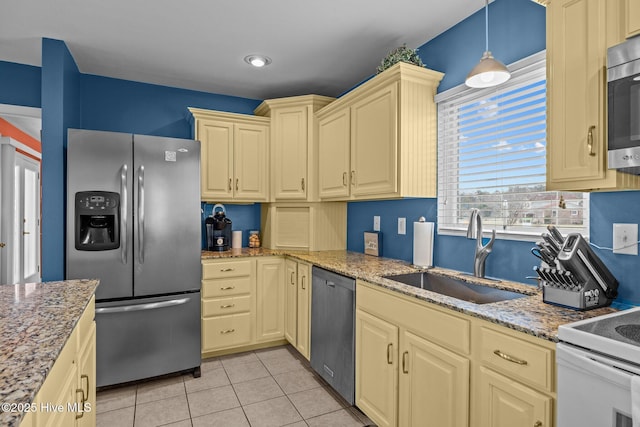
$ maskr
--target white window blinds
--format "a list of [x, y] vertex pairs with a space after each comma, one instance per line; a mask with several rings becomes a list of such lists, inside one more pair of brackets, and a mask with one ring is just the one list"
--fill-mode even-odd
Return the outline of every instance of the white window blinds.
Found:
[[495, 229], [503, 237], [538, 236], [552, 223], [567, 232], [580, 232], [588, 236], [588, 194], [567, 192], [546, 192], [546, 78], [545, 55], [544, 51], [511, 65], [512, 79], [497, 87], [478, 90], [462, 86], [439, 94], [436, 98], [438, 105], [438, 232], [454, 234], [467, 228], [471, 208], [479, 208], [485, 230]]

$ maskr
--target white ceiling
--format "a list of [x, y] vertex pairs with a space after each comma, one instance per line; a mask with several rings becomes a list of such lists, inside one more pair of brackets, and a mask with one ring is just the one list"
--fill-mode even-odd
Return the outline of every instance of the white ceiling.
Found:
[[[412, 48], [418, 47], [483, 7], [484, 0], [330, 0], [320, 1], [298, 0], [107, 0], [16, 0], [3, 2], [0, 11], [0, 60], [41, 66], [41, 37], [65, 41], [81, 72], [123, 79], [257, 99], [264, 99], [313, 93], [337, 96], [375, 73], [375, 68], [390, 50], [405, 43]], [[262, 70], [249, 67], [242, 58], [254, 52], [272, 57], [273, 63]]]

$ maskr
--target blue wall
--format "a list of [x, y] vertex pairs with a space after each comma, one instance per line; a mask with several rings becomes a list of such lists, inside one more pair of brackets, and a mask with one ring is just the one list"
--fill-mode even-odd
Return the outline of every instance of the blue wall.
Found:
[[[224, 204], [226, 215], [232, 222], [232, 230], [235, 231], [239, 230], [243, 232], [242, 236], [243, 240], [242, 247], [248, 247], [249, 231], [254, 230], [260, 231], [261, 205], [256, 203], [248, 205], [234, 204]], [[204, 220], [211, 215], [215, 204], [202, 203], [202, 208], [204, 211], [202, 215], [202, 247], [206, 249], [206, 234], [204, 226]]]
[[80, 127], [80, 104], [79, 99], [80, 73], [65, 43], [57, 40], [43, 39], [42, 44], [42, 242], [42, 280], [58, 280], [64, 278], [65, 207], [66, 203], [65, 184], [67, 132], [68, 127]]
[[124, 132], [182, 138], [192, 138], [191, 116], [187, 108], [192, 107], [247, 114], [251, 114], [261, 101], [257, 100], [201, 92], [91, 75], [81, 75], [81, 86], [82, 128], [87, 129]]
[[0, 61], [0, 103], [5, 104], [24, 106], [41, 108], [41, 68], [27, 65], [13, 63], [4, 61]]

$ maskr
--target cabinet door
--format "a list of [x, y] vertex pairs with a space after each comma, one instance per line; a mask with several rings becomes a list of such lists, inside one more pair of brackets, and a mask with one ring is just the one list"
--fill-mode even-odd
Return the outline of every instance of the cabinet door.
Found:
[[96, 425], [96, 329], [95, 322], [91, 322], [90, 330], [86, 332], [88, 335], [81, 347], [78, 359], [79, 361], [78, 368], [79, 377], [78, 388], [83, 391], [84, 402], [78, 414], [78, 426], [92, 427]]
[[284, 267], [284, 261], [280, 258], [265, 258], [257, 260], [257, 282], [256, 287], [257, 303], [256, 316], [257, 320], [256, 329], [256, 341], [268, 341], [280, 339], [284, 337], [285, 298]]
[[356, 197], [374, 195], [391, 194], [397, 192], [397, 144], [398, 140], [397, 117], [397, 84], [394, 83], [355, 103], [351, 108], [351, 147], [352, 195]]
[[358, 309], [356, 315], [356, 405], [373, 421], [380, 427], [397, 426], [398, 367], [398, 328], [394, 325]]
[[209, 200], [213, 201], [224, 200], [231, 200], [233, 196], [233, 189], [232, 185], [233, 177], [233, 150], [234, 128], [233, 124], [229, 122], [209, 120], [202, 120], [198, 121], [197, 137], [201, 142], [201, 192], [203, 200]]
[[625, 12], [626, 34], [627, 38], [635, 36], [640, 34], [640, 2], [637, 0], [625, 0]]
[[479, 378], [479, 388], [476, 393], [479, 404], [477, 405], [479, 412], [480, 427], [503, 427], [526, 426], [552, 426], [552, 398], [544, 395], [492, 371], [484, 367], [480, 367]]
[[286, 259], [285, 262], [285, 321], [284, 334], [289, 343], [296, 347], [297, 347], [297, 263], [290, 259]]
[[297, 333], [296, 348], [308, 361], [310, 357], [310, 322], [311, 270], [310, 265], [305, 263], [297, 263], [297, 280], [298, 284], [297, 297]]
[[400, 359], [401, 371], [399, 379], [399, 425], [410, 427], [436, 426], [441, 427], [467, 427], [469, 423], [468, 413], [469, 401], [469, 360], [443, 348], [405, 330], [401, 336], [401, 348]]
[[547, 39], [548, 107], [547, 181], [549, 190], [597, 188], [593, 180], [603, 180], [607, 171], [606, 162], [606, 138], [604, 126], [604, 95], [606, 51], [605, 10], [605, 0], [560, 0], [550, 2], [547, 12]]
[[333, 113], [319, 120], [319, 153], [318, 162], [319, 198], [348, 198], [350, 191], [349, 185], [350, 181], [350, 111], [347, 107]]
[[234, 200], [261, 201], [267, 201], [268, 194], [268, 158], [267, 154], [268, 144], [268, 126], [248, 124], [236, 124], [234, 128], [234, 194]]
[[307, 196], [308, 178], [307, 174], [308, 150], [308, 116], [306, 106], [294, 108], [280, 109], [274, 111], [272, 119], [273, 127], [272, 156], [273, 162], [274, 195], [275, 200], [305, 200]]

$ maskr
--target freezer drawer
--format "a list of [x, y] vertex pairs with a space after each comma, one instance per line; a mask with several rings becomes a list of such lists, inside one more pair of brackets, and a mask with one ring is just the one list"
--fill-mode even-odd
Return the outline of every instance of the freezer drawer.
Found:
[[167, 296], [96, 304], [97, 344], [97, 387], [144, 379], [169, 373], [198, 368], [200, 364], [200, 292], [178, 294]]

